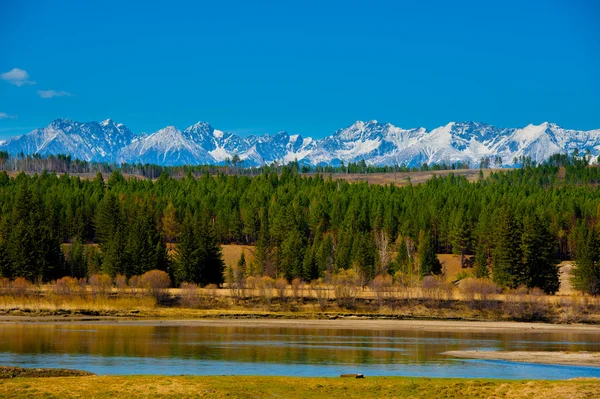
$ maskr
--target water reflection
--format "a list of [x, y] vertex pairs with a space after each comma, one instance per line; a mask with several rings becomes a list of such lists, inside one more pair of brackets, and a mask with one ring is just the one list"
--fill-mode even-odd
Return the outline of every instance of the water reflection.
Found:
[[536, 378], [555, 379], [582, 376], [600, 376], [600, 369], [583, 367], [537, 365], [490, 361], [458, 360], [441, 355], [443, 351], [464, 349], [503, 350], [600, 351], [600, 343], [594, 334], [557, 332], [553, 333], [530, 333], [430, 332], [421, 330], [389, 331], [272, 327], [140, 326], [52, 324], [0, 324], [0, 364], [79, 368], [104, 374], [218, 374], [303, 375], [311, 376], [334, 375], [344, 372], [360, 372], [370, 375], [413, 375], [498, 378]]

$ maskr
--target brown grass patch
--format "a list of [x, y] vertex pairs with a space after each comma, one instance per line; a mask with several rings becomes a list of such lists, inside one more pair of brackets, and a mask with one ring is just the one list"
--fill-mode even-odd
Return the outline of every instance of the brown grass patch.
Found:
[[347, 399], [372, 397], [381, 398], [499, 398], [591, 398], [600, 396], [600, 382], [592, 380], [564, 381], [521, 381], [380, 377], [374, 377], [362, 379], [330, 378], [258, 377], [239, 376], [223, 377], [159, 376], [90, 376], [92, 377], [64, 378], [22, 378], [7, 380], [0, 386], [0, 395], [13, 398], [42, 397], [130, 398], [135, 397], [171, 398], [201, 397], [222, 398], [226, 397], [249, 398], [281, 397], [290, 398], [336, 398], [343, 397]]

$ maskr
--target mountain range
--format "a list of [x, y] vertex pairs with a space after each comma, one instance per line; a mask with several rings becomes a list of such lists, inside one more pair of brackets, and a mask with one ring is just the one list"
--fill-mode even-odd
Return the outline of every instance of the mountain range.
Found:
[[275, 134], [241, 136], [216, 129], [206, 122], [199, 122], [182, 131], [171, 125], [150, 134], [136, 134], [124, 125], [108, 119], [101, 122], [79, 122], [68, 119], [56, 119], [46, 127], [37, 129], [27, 134], [0, 142], [0, 150], [15, 154], [69, 154], [73, 157], [88, 161], [126, 163], [149, 163], [163, 165], [202, 164], [222, 164], [236, 155], [244, 162], [244, 166], [257, 166], [274, 162], [285, 163], [296, 160], [303, 164], [314, 165], [333, 165], [364, 160], [368, 164], [418, 166], [422, 164], [465, 162], [477, 167], [482, 157], [501, 157], [505, 166], [513, 165], [514, 159], [525, 156], [539, 163], [555, 153], [571, 153], [575, 148], [582, 152], [589, 150], [594, 158], [600, 154], [600, 129], [586, 131], [566, 129], [552, 123], [533, 124], [520, 128], [499, 128], [479, 122], [452, 122], [432, 130], [423, 128], [403, 129], [388, 123], [358, 121], [319, 140], [297, 134], [291, 135], [284, 131]]

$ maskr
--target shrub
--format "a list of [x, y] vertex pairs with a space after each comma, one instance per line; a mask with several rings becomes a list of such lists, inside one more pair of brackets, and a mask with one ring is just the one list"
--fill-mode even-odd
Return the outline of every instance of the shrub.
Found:
[[561, 315], [562, 321], [569, 323], [578, 322], [582, 321], [583, 315], [586, 309], [587, 305], [587, 299], [585, 296], [573, 295], [570, 297], [560, 297], [560, 308], [562, 312]]
[[324, 283], [322, 279], [319, 279], [311, 281], [310, 286], [311, 291], [313, 292], [317, 300], [319, 306], [321, 310], [325, 310], [327, 306], [329, 299], [329, 287]]
[[487, 278], [466, 278], [460, 282], [460, 289], [469, 306], [473, 308], [481, 308], [492, 309], [498, 303], [494, 299], [493, 295], [500, 293], [500, 289], [494, 282]]
[[342, 270], [333, 276], [333, 280], [334, 290], [338, 306], [348, 308], [354, 308], [356, 299], [360, 291], [360, 278], [356, 272], [350, 268], [346, 270]]
[[52, 291], [55, 295], [63, 296], [67, 296], [78, 295], [81, 291], [81, 287], [78, 279], [66, 276], [60, 279], [59, 279], [54, 282], [51, 287]]
[[187, 308], [195, 308], [199, 306], [201, 301], [200, 300], [200, 291], [198, 285], [189, 283], [182, 283], [180, 287], [181, 289], [180, 306]]
[[294, 278], [291, 283], [291, 287], [294, 298], [299, 302], [303, 297], [303, 293], [304, 285], [303, 281], [299, 278]]
[[434, 302], [440, 302], [444, 300], [448, 300], [452, 299], [454, 287], [453, 285], [443, 280], [443, 278], [436, 276], [425, 276], [421, 282], [421, 292], [425, 298]]
[[163, 303], [168, 297], [168, 288], [170, 287], [171, 283], [170, 279], [167, 273], [161, 270], [155, 270], [151, 270], [143, 274], [140, 278], [140, 282], [143, 287], [147, 290], [150, 295], [156, 299], [157, 303]]
[[115, 285], [120, 293], [123, 294], [126, 292], [127, 284], [127, 279], [125, 275], [117, 275], [114, 280], [115, 284]]
[[12, 282], [11, 287], [12, 295], [20, 297], [27, 296], [31, 291], [34, 285], [23, 277], [18, 277]]
[[259, 292], [259, 296], [262, 298], [264, 303], [266, 304], [270, 303], [273, 293], [273, 288], [275, 284], [275, 280], [268, 276], [264, 276], [256, 280], [256, 284]]
[[214, 284], [209, 284], [204, 287], [204, 291], [207, 297], [211, 299], [212, 300], [216, 299], [218, 287], [217, 285], [213, 283]]
[[108, 296], [112, 289], [112, 279], [109, 275], [105, 274], [94, 274], [88, 279], [89, 283], [93, 296], [100, 296], [104, 297]]
[[538, 288], [533, 288], [529, 292], [525, 286], [521, 286], [509, 291], [506, 296], [506, 300], [504, 306], [507, 313], [513, 318], [519, 320], [540, 320], [546, 318], [548, 309], [548, 304], [545, 298], [544, 292]]
[[237, 302], [240, 298], [246, 298], [246, 282], [247, 278], [245, 276], [244, 270], [237, 266], [228, 265], [225, 270], [224, 277], [230, 292], [231, 297]]
[[246, 288], [252, 290], [253, 290], [256, 288], [257, 284], [257, 279], [253, 276], [248, 276], [246, 279]]
[[392, 296], [392, 277], [387, 274], [385, 275], [379, 275], [374, 278], [370, 285], [370, 287], [376, 298], [378, 302], [379, 306], [382, 306], [384, 301]]
[[10, 295], [11, 293], [11, 284], [9, 279], [4, 277], [0, 278], [0, 295]]
[[288, 282], [285, 278], [281, 277], [275, 281], [275, 288], [279, 297], [280, 301], [280, 302], [284, 302], [285, 298], [285, 293], [288, 283]]

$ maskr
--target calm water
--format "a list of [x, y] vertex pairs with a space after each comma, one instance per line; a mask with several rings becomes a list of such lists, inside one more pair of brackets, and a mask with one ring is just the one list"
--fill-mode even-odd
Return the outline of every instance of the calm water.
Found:
[[84, 324], [11, 324], [0, 324], [0, 364], [27, 367], [56, 367], [82, 369], [100, 374], [243, 375], [337, 376], [342, 373], [362, 373], [368, 376], [393, 376], [466, 377], [524, 379], [565, 379], [577, 377], [600, 377], [600, 368], [563, 366], [553, 366], [508, 362], [453, 359], [442, 355], [443, 351], [464, 349], [503, 350], [600, 351], [600, 337], [594, 334], [569, 333], [483, 333], [407, 331], [382, 331], [338, 329], [261, 327], [151, 326], [131, 326]]

